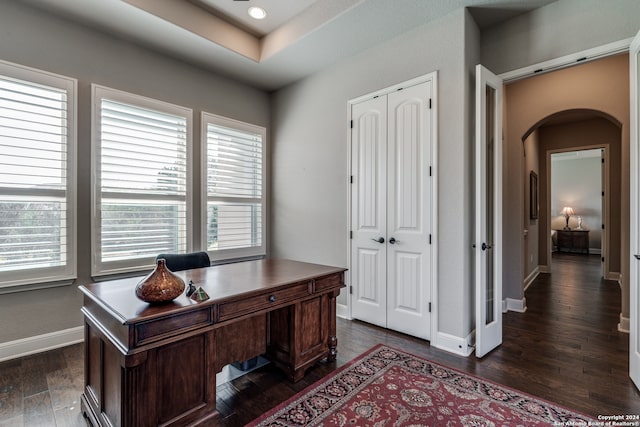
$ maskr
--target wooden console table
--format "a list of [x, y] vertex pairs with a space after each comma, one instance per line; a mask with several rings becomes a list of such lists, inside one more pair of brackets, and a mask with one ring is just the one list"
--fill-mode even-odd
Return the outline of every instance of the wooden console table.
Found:
[[130, 427], [202, 425], [213, 422], [219, 415], [216, 409], [216, 375], [225, 365], [266, 353], [271, 362], [285, 371], [293, 382], [302, 379], [306, 369], [322, 358], [332, 361], [336, 356], [336, 298], [344, 284], [345, 269], [286, 260], [268, 259], [183, 271], [176, 274], [206, 290], [211, 299], [198, 303], [183, 294], [166, 305], [150, 305], [136, 299], [134, 289], [141, 277], [95, 283], [79, 287], [84, 295], [83, 313], [85, 322], [85, 385], [82, 397], [82, 411], [94, 426], [113, 426]]
[[584, 251], [589, 255], [589, 231], [582, 229], [574, 229], [570, 230], [557, 230], [557, 248], [559, 253], [563, 249], [571, 251]]

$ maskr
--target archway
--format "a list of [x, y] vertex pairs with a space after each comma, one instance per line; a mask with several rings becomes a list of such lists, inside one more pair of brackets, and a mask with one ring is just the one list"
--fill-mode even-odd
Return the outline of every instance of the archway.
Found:
[[525, 185], [524, 192], [525, 225], [529, 231], [524, 248], [525, 260], [534, 262], [539, 266], [541, 271], [550, 271], [552, 245], [551, 241], [552, 231], [551, 222], [560, 212], [551, 212], [551, 204], [550, 159], [551, 153], [599, 148], [604, 150], [603, 204], [602, 230], [594, 231], [603, 236], [602, 248], [603, 276], [608, 279], [616, 280], [620, 279], [621, 263], [621, 214], [622, 210], [621, 187], [621, 157], [622, 123], [606, 112], [592, 109], [569, 109], [550, 114], [537, 122], [526, 131], [522, 139], [525, 156], [525, 174], [534, 171], [539, 177], [539, 194], [536, 198], [539, 202], [539, 216], [534, 219], [529, 214], [532, 210], [529, 204], [532, 199], [530, 186]]

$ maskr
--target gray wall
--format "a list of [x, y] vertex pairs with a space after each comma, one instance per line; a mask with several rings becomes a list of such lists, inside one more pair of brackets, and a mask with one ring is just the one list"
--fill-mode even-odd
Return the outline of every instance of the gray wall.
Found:
[[[263, 126], [269, 126], [269, 94], [218, 76], [124, 41], [108, 36], [86, 27], [53, 17], [14, 1], [0, 1], [0, 59], [64, 75], [78, 79], [78, 279], [77, 284], [90, 282], [90, 120], [90, 84], [95, 83], [188, 107], [193, 109], [194, 177], [199, 176], [200, 166], [200, 111], [206, 111]], [[82, 301], [76, 285], [51, 289], [0, 295], [0, 343], [75, 327], [83, 324], [80, 312]], [[200, 213], [200, 181], [194, 180], [194, 216]], [[199, 227], [194, 230], [195, 243], [199, 245]]]
[[[469, 334], [469, 254], [468, 250], [470, 222], [469, 209], [469, 176], [468, 73], [465, 62], [465, 11], [461, 9], [434, 22], [416, 29], [340, 63], [277, 92], [273, 98], [272, 197], [272, 256], [346, 266], [348, 247], [348, 163], [348, 100], [434, 71], [438, 71], [438, 119], [439, 221], [437, 232], [439, 239], [439, 329], [460, 338]], [[345, 304], [344, 291], [339, 300]]]
[[487, 29], [482, 32], [482, 63], [496, 73], [506, 72], [591, 48], [632, 37], [640, 30], [640, 1], [634, 0], [559, 0], [546, 6], [516, 17], [506, 22]]
[[591, 253], [599, 253], [601, 248], [602, 232], [601, 226], [604, 222], [602, 218], [602, 199], [601, 194], [603, 190], [601, 172], [601, 161], [600, 150], [596, 150], [598, 156], [590, 157], [576, 157], [570, 158], [560, 155], [551, 154], [551, 229], [562, 229], [566, 223], [566, 218], [559, 213], [565, 205], [573, 208], [576, 214], [570, 218], [569, 225], [572, 229], [578, 228], [578, 217], [582, 217], [582, 228], [589, 230], [589, 248], [597, 250]]

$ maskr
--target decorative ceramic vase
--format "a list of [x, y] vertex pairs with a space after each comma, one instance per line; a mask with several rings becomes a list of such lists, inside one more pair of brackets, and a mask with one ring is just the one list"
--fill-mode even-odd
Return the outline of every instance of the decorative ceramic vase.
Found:
[[184, 281], [169, 270], [166, 266], [165, 259], [162, 258], [157, 260], [156, 266], [154, 270], [137, 284], [135, 290], [136, 296], [143, 301], [154, 304], [163, 303], [171, 301], [180, 295], [184, 291], [185, 287]]

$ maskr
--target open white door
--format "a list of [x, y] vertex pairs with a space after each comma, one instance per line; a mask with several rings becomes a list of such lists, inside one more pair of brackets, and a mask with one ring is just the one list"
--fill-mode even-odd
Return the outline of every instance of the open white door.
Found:
[[631, 207], [630, 218], [630, 249], [632, 256], [630, 263], [630, 339], [629, 374], [636, 386], [640, 389], [640, 328], [638, 312], [640, 305], [638, 287], [638, 282], [640, 274], [640, 174], [638, 170], [640, 166], [640, 131], [639, 127], [640, 119], [640, 31], [634, 39], [630, 47], [630, 97], [631, 101], [630, 110], [630, 158], [631, 164], [630, 203]]
[[476, 65], [476, 128], [475, 143], [476, 147], [475, 180], [475, 274], [476, 326], [475, 333], [476, 357], [482, 357], [502, 343], [502, 181], [502, 80], [481, 65]]

